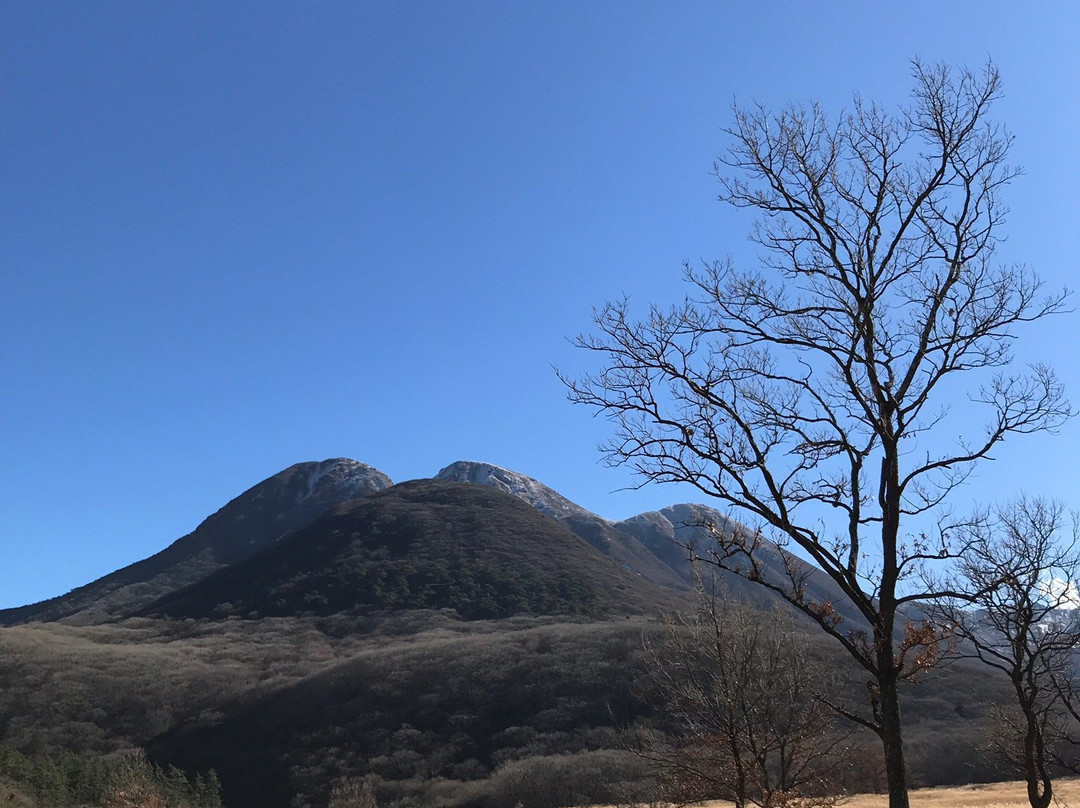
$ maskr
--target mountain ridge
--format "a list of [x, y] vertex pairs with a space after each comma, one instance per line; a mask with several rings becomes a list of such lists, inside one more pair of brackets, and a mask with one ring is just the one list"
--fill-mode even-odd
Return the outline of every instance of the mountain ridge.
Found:
[[[263, 553], [342, 506], [396, 487], [391, 479], [376, 468], [348, 458], [336, 458], [295, 464], [248, 489], [206, 519], [193, 531], [153, 555], [63, 595], [36, 604], [0, 611], [0, 625], [59, 620], [75, 624], [96, 624], [147, 612], [147, 607]], [[730, 529], [735, 524], [717, 510], [697, 504], [678, 504], [616, 522], [588, 511], [532, 477], [493, 464], [474, 461], [456, 461], [442, 468], [430, 481], [490, 488], [525, 503], [535, 512], [575, 534], [621, 569], [652, 587], [676, 593], [687, 593], [694, 583], [687, 547], [707, 543], [712, 525]], [[809, 571], [814, 598], [841, 602], [826, 575], [799, 560]], [[727, 589], [757, 597], [763, 593], [736, 573], [717, 573]], [[763, 557], [779, 576], [784, 564], [778, 549], [766, 541]]]
[[[694, 582], [687, 545], [705, 546], [713, 528], [732, 529], [736, 523], [705, 505], [674, 505], [617, 522], [595, 515], [530, 477], [490, 464], [457, 460], [431, 478], [394, 483], [382, 472], [352, 459], [298, 463], [246, 490], [160, 553], [49, 602], [0, 613], [0, 623], [41, 622], [2, 630], [9, 653], [0, 675], [21, 688], [0, 703], [0, 731], [22, 743], [92, 741], [106, 750], [123, 741], [145, 747], [155, 762], [223, 772], [228, 804], [246, 808], [287, 808], [296, 793], [326, 805], [331, 784], [342, 776], [377, 776], [384, 789], [403, 796], [423, 781], [465, 792], [497, 786], [504, 765], [526, 759], [543, 768], [553, 756], [619, 748], [622, 730], [649, 712], [636, 698], [644, 632], [664, 631], [658, 613], [683, 606]], [[768, 591], [736, 574], [716, 571], [716, 580], [734, 597], [767, 601]], [[829, 598], [826, 575], [816, 572], [807, 591], [815, 599]], [[776, 575], [781, 566], [770, 544], [764, 553]]]
[[578, 505], [534, 478], [494, 464], [478, 461], [459, 461], [442, 468], [432, 479], [450, 480], [494, 487], [518, 497], [546, 515], [561, 519], [577, 516], [588, 516], [604, 519]]
[[519, 498], [542, 513], [562, 523], [603, 554], [609, 556], [626, 570], [656, 585], [678, 591], [687, 589], [687, 579], [647, 548], [633, 535], [619, 528], [618, 524], [578, 505], [544, 484], [523, 474], [492, 464], [474, 461], [457, 461], [442, 469], [434, 478], [492, 487]]
[[251, 487], [203, 520], [194, 530], [149, 557], [133, 563], [66, 593], [34, 604], [0, 610], [0, 625], [63, 619], [75, 623], [98, 623], [132, 614], [167, 591], [179, 589], [229, 565], [264, 550], [293, 531], [311, 522], [334, 504], [393, 486], [392, 480], [376, 468], [348, 458], [335, 458], [327, 460], [297, 463]]
[[318, 519], [265, 550], [154, 602], [139, 614], [175, 618], [317, 616], [406, 609], [451, 609], [465, 619], [499, 619], [517, 614], [598, 616], [655, 612], [668, 600], [657, 587], [621, 568], [558, 521], [549, 518], [516, 497], [492, 487], [435, 479], [408, 481], [337, 506]]

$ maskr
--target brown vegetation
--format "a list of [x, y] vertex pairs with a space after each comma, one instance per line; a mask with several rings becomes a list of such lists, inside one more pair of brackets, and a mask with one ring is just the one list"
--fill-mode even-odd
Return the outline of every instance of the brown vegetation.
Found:
[[[332, 783], [370, 775], [382, 807], [409, 798], [423, 806], [540, 806], [620, 798], [646, 775], [639, 760], [621, 750], [650, 711], [639, 699], [646, 662], [641, 635], [662, 631], [660, 624], [640, 619], [569, 623], [556, 618], [521, 617], [495, 621], [462, 621], [449, 613], [410, 611], [355, 617], [207, 621], [139, 619], [92, 627], [36, 624], [0, 629], [0, 718], [6, 742], [26, 751], [60, 748], [108, 751], [146, 743], [157, 760], [195, 770], [218, 769], [229, 808], [286, 806], [299, 792], [302, 804], [325, 805]], [[925, 785], [1001, 776], [976, 753], [976, 735], [990, 705], [1008, 695], [980, 672], [962, 665], [929, 678], [906, 694], [913, 776]], [[871, 765], [843, 783], [851, 790], [874, 788]], [[835, 660], [819, 638], [815, 653]]]
[[[1025, 783], [1019, 781], [1010, 782], [912, 790], [910, 794], [911, 808], [1026, 808], [1028, 804]], [[886, 808], [889, 798], [883, 794], [857, 794], [843, 800], [840, 804], [846, 808]], [[1060, 806], [1080, 805], [1080, 779], [1063, 779], [1058, 782], [1058, 798]], [[697, 808], [732, 808], [732, 803], [720, 799], [697, 803]], [[594, 806], [594, 808], [616, 808], [616, 806]]]
[[659, 714], [658, 729], [642, 730], [636, 751], [648, 762], [657, 782], [657, 796], [683, 804], [717, 796], [730, 797], [737, 808], [755, 805], [767, 808], [829, 804], [837, 787], [835, 773], [849, 750], [850, 727], [838, 728], [839, 715], [826, 703], [836, 698], [836, 671], [826, 660], [814, 655], [809, 639], [793, 625], [789, 614], [776, 609], [766, 611], [718, 595], [699, 584], [697, 600], [692, 611], [671, 616], [658, 639], [646, 638], [649, 660], [647, 680], [651, 683]]

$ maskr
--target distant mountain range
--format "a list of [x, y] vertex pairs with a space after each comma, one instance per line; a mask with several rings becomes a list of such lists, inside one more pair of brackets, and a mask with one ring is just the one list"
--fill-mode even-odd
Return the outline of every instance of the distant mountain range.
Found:
[[[678, 505], [615, 522], [598, 516], [530, 477], [486, 463], [460, 461], [443, 468], [433, 479], [394, 484], [385, 473], [355, 460], [340, 458], [294, 465], [243, 492], [188, 534], [158, 553], [61, 596], [32, 605], [0, 611], [0, 625], [40, 621], [90, 625], [138, 615], [202, 617], [353, 613], [383, 609], [450, 608], [467, 617], [503, 617], [512, 614], [613, 614], [656, 610], [688, 590], [692, 577], [687, 546], [707, 547], [709, 526], [734, 527], [722, 513], [701, 505]], [[843, 603], [826, 576], [806, 565], [809, 597]], [[723, 574], [725, 587], [760, 598], [759, 588], [736, 575]], [[780, 556], [770, 549], [763, 554], [770, 575], [784, 575]]]
[[[453, 462], [434, 477], [395, 484], [372, 466], [341, 458], [295, 465], [254, 486], [157, 554], [58, 597], [0, 613], [0, 743], [24, 750], [143, 748], [157, 764], [220, 773], [228, 808], [304, 808], [329, 804], [330, 790], [342, 777], [374, 777], [382, 804], [498, 808], [616, 802], [623, 797], [607, 785], [633, 775], [640, 762], [624, 751], [634, 729], [655, 718], [642, 692], [648, 660], [641, 638], [664, 633], [656, 614], [684, 603], [694, 583], [688, 547], [707, 550], [714, 531], [738, 528], [719, 511], [686, 503], [615, 522], [592, 513], [531, 477], [485, 463]], [[912, 769], [934, 783], [969, 778], [977, 761], [975, 721], [998, 696], [994, 684], [957, 666], [945, 679], [909, 691], [913, 714], [924, 717]], [[825, 574], [797, 561], [809, 597], [852, 614]], [[718, 585], [737, 597], [765, 599], [763, 589], [733, 573], [717, 574]], [[767, 577], [786, 574], [776, 546], [765, 545], [762, 556]], [[864, 690], [861, 675], [838, 656], [837, 676], [853, 676], [856, 701]], [[825, 656], [837, 650], [819, 633], [812, 635]], [[538, 802], [536, 783], [549, 790]]]

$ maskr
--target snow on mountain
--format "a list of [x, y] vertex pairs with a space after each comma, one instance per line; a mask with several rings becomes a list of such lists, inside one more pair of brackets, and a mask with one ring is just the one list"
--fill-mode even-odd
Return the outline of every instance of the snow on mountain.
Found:
[[343, 501], [375, 493], [392, 486], [393, 482], [386, 474], [371, 466], [346, 457], [325, 460], [315, 464], [301, 464], [301, 468], [307, 471], [305, 485], [300, 490], [301, 497], [312, 497], [320, 500]]
[[544, 514], [562, 520], [575, 517], [602, 518], [577, 505], [535, 479], [492, 464], [469, 461], [457, 461], [439, 471], [435, 479], [470, 483], [491, 486], [522, 499]]
[[634, 536], [655, 555], [686, 578], [691, 579], [688, 546], [708, 547], [710, 543], [709, 526], [725, 531], [732, 529], [734, 524], [725, 516], [714, 509], [702, 505], [678, 504], [656, 511], [646, 512], [617, 523], [619, 529]]

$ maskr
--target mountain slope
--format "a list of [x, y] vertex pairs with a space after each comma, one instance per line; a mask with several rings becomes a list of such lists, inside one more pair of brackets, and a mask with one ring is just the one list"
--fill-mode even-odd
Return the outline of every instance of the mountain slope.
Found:
[[454, 610], [465, 619], [505, 617], [514, 614], [621, 614], [650, 612], [668, 599], [662, 591], [621, 568], [554, 519], [547, 518], [517, 498], [493, 488], [438, 480], [416, 480], [346, 503], [263, 552], [148, 606], [142, 614], [179, 617], [321, 615], [413, 608]]
[[[435, 477], [497, 488], [527, 502], [539, 511], [560, 521], [603, 553], [646, 580], [668, 590], [685, 590], [693, 581], [694, 573], [690, 567], [688, 546], [696, 546], [701, 553], [710, 546], [709, 524], [722, 531], [741, 527], [716, 510], [703, 505], [679, 504], [658, 511], [644, 513], [620, 522], [613, 522], [588, 511], [532, 478], [491, 464], [459, 460], [441, 470]], [[833, 581], [810, 564], [794, 557], [796, 573], [806, 579], [806, 597], [819, 603], [830, 602], [854, 625], [862, 627], [863, 621]], [[767, 597], [761, 587], [734, 573], [719, 571], [706, 567], [697, 573], [708, 575], [714, 572], [724, 589], [739, 596], [761, 600]], [[765, 578], [779, 582], [786, 576], [785, 563], [777, 547], [766, 540], [758, 556], [765, 568]]]
[[[190, 770], [215, 769], [221, 776], [229, 808], [284, 808], [296, 804], [326, 805], [332, 784], [341, 776], [374, 775], [400, 797], [430, 778], [438, 778], [439, 797], [380, 801], [381, 805], [500, 806], [543, 804], [524, 782], [510, 799], [498, 792], [498, 782], [486, 779], [503, 762], [584, 749], [613, 748], [628, 742], [623, 730], [648, 710], [635, 696], [644, 659], [640, 637], [654, 625], [634, 618], [602, 622], [549, 623], [523, 618], [484, 625], [472, 623], [388, 638], [361, 649], [350, 659], [256, 697], [230, 702], [210, 723], [180, 726], [151, 742], [150, 755]], [[289, 798], [299, 792], [307, 797], [306, 804]], [[545, 771], [544, 758], [536, 758], [537, 772]]]
[[573, 517], [589, 517], [600, 518], [533, 478], [492, 464], [472, 461], [456, 461], [438, 472], [433, 479], [468, 483], [493, 487], [524, 500], [542, 513], [557, 519], [563, 520]]
[[679, 591], [687, 589], [687, 579], [676, 572], [637, 538], [614, 523], [574, 503], [549, 487], [530, 477], [491, 464], [469, 461], [458, 461], [441, 470], [434, 478], [496, 488], [524, 501], [543, 514], [559, 521], [604, 555], [608, 556], [626, 570], [661, 588]]
[[351, 459], [336, 459], [296, 464], [252, 487], [205, 520], [193, 531], [157, 554], [112, 573], [60, 597], [27, 606], [0, 611], [0, 625], [64, 619], [79, 623], [96, 623], [132, 614], [160, 597], [195, 582], [221, 568], [261, 552], [290, 533], [306, 525], [337, 504], [391, 487], [392, 481], [379, 470]]
[[[644, 513], [618, 523], [616, 527], [635, 536], [643, 545], [687, 580], [692, 580], [695, 573], [689, 562], [691, 547], [698, 555], [708, 558], [708, 550], [713, 544], [711, 530], [731, 531], [745, 528], [715, 509], [700, 504], [679, 504], [656, 511]], [[819, 603], [831, 603], [852, 628], [865, 628], [865, 621], [838, 586], [821, 570], [796, 556], [788, 555], [795, 573], [803, 583], [807, 600]], [[723, 571], [706, 564], [696, 574], [715, 577], [725, 589], [739, 597], [762, 601], [766, 591], [758, 584], [750, 581], [736, 573]], [[763, 567], [765, 580], [783, 584], [787, 583], [787, 572], [784, 558], [776, 544], [763, 538], [761, 549], [754, 553]]]

